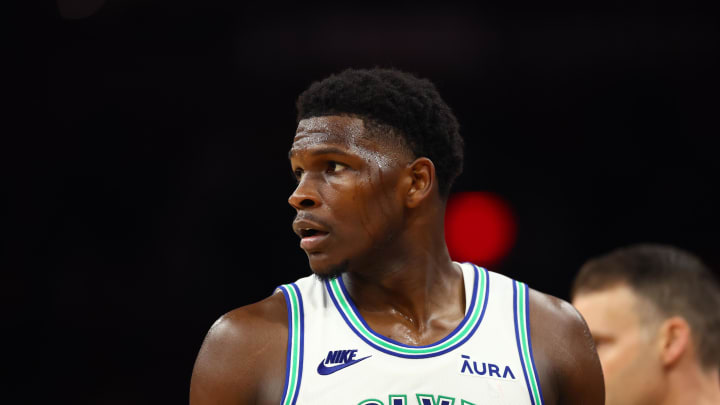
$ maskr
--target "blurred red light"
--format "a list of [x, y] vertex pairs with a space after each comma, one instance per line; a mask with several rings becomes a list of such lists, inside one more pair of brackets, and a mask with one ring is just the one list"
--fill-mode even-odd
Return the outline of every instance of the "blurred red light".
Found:
[[514, 243], [516, 235], [516, 222], [509, 206], [502, 198], [495, 194], [487, 192], [463, 192], [452, 194], [449, 198], [445, 218], [445, 235], [450, 255], [453, 260], [462, 262], [466, 261], [485, 266], [495, 264], [505, 257]]

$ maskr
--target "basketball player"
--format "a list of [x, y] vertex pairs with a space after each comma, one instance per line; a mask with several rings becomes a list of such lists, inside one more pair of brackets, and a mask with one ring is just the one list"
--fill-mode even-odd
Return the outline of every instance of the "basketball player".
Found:
[[582, 267], [573, 285], [573, 302], [585, 318], [594, 337], [604, 373], [608, 405], [639, 404], [668, 405], [672, 404], [715, 405], [720, 404], [720, 288], [710, 272], [697, 257], [685, 251], [669, 246], [644, 244], [620, 249], [589, 261]]
[[196, 360], [189, 397], [191, 404], [283, 404], [384, 405], [603, 404], [604, 390], [600, 365], [584, 321], [569, 304], [528, 288], [524, 284], [468, 263], [455, 263], [449, 257], [444, 238], [444, 208], [452, 182], [462, 169], [463, 152], [456, 119], [430, 82], [396, 70], [348, 70], [313, 85], [298, 98], [298, 127], [288, 156], [298, 184], [288, 201], [298, 211], [293, 226], [314, 274], [278, 288], [276, 293], [263, 301], [234, 310], [220, 318], [210, 330]]

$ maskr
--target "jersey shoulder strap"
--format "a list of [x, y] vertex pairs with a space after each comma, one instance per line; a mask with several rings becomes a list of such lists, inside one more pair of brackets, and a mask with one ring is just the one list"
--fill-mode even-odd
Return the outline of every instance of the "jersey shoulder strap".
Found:
[[282, 292], [286, 302], [288, 319], [288, 338], [286, 364], [286, 372], [283, 395], [281, 405], [290, 405], [296, 402], [301, 382], [303, 359], [304, 335], [304, 313], [303, 300], [300, 291], [295, 283], [280, 285], [277, 289]]
[[530, 398], [532, 405], [541, 405], [544, 403], [536, 369], [535, 366], [530, 334], [529, 309], [529, 296], [527, 284], [513, 280], [513, 296], [514, 300], [513, 304], [514, 320], [516, 342], [526, 384], [528, 388]]

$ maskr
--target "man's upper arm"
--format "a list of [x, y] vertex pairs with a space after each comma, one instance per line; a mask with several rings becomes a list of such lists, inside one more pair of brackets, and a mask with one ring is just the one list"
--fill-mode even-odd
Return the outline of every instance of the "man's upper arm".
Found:
[[273, 401], [274, 397], [281, 394], [284, 381], [285, 356], [287, 341], [287, 319], [283, 294], [276, 294], [264, 301], [234, 310], [224, 315], [213, 324], [205, 339], [197, 357], [193, 371], [190, 392], [190, 403], [194, 405], [215, 404], [250, 404], [270, 402], [280, 403], [280, 397]]
[[600, 405], [604, 404], [604, 384], [602, 370], [592, 337], [584, 320], [576, 309], [566, 301], [532, 290], [530, 294], [531, 337], [535, 356], [544, 375], [539, 376], [543, 391], [547, 391], [546, 404], [577, 404]]

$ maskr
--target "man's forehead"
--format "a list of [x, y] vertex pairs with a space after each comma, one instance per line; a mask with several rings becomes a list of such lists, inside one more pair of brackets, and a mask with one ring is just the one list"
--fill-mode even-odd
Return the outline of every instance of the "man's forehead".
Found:
[[313, 152], [337, 150], [333, 147], [337, 146], [345, 152], [376, 161], [383, 166], [392, 166], [393, 162], [400, 163], [406, 163], [412, 159], [411, 153], [403, 148], [398, 146], [398, 142], [390, 139], [376, 136], [372, 131], [368, 132], [361, 117], [344, 116], [333, 116], [313, 117], [299, 121], [295, 137], [289, 153], [290, 158], [301, 152]]
[[623, 284], [619, 284], [608, 288], [601, 289], [596, 291], [580, 293], [573, 299], [573, 303], [587, 321], [590, 328], [593, 332], [597, 330], [620, 328], [628, 328], [638, 324], [639, 319], [638, 310], [642, 309], [641, 305], [642, 301], [629, 286]]
[[302, 120], [299, 123], [290, 153], [292, 155], [294, 151], [319, 147], [323, 145], [333, 145], [342, 146], [347, 148], [362, 147], [367, 147], [368, 139], [364, 136], [365, 132], [363, 121], [358, 118], [346, 116], [329, 116], [325, 117], [314, 117]]
[[301, 120], [296, 131], [296, 138], [314, 135], [325, 135], [329, 137], [348, 138], [353, 138], [362, 136], [365, 131], [364, 124], [361, 118], [346, 116], [323, 116], [321, 117], [313, 117]]

